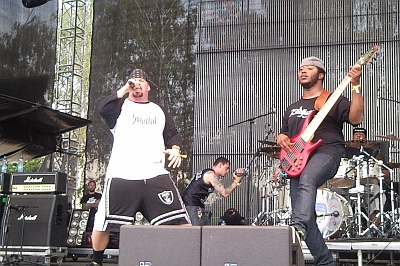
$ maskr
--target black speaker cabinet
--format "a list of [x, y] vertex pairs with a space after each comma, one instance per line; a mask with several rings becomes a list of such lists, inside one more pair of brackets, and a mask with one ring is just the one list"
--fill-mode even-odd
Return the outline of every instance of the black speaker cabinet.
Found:
[[272, 226], [204, 226], [202, 229], [202, 239], [201, 264], [204, 266], [236, 266], [259, 265], [289, 266], [296, 265], [304, 266], [304, 260], [300, 244], [297, 240], [291, 227], [287, 226], [276, 227]]
[[136, 225], [123, 225], [120, 230], [119, 259], [119, 265], [165, 266], [166, 265], [181, 265], [200, 266], [201, 227], [197, 226], [190, 227], [186, 226], [182, 226], [166, 225], [162, 226]]
[[10, 181], [11, 177], [10, 174], [6, 173], [0, 173], [0, 193], [3, 194], [9, 194], [10, 192]]
[[67, 228], [69, 219], [67, 211], [68, 202], [66, 195], [51, 195], [47, 194], [37, 195], [9, 195], [5, 207], [3, 216], [2, 235], [1, 242], [3, 246], [20, 246], [22, 241], [23, 246], [41, 246], [66, 247]]

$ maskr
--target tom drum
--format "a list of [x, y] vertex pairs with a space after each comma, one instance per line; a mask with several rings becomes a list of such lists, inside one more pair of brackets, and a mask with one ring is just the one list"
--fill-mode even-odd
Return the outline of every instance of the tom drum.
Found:
[[338, 170], [336, 174], [333, 178], [328, 181], [331, 185], [340, 188], [349, 188], [354, 187], [355, 182], [354, 179], [354, 173], [353, 168], [354, 170], [353, 162], [351, 159], [343, 158], [341, 158], [341, 161]]

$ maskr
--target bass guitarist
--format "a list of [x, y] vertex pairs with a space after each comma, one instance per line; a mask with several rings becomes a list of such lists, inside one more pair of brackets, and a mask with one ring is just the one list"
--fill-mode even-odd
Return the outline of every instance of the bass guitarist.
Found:
[[[333, 258], [326, 245], [316, 222], [315, 208], [317, 189], [336, 174], [341, 159], [345, 152], [345, 143], [342, 131], [344, 122], [357, 125], [363, 121], [364, 105], [360, 84], [361, 66], [357, 64], [350, 68], [346, 78], [350, 81], [352, 88], [351, 100], [340, 95], [319, 126], [312, 137], [311, 142], [322, 140], [319, 146], [311, 153], [305, 166], [296, 177], [292, 176], [290, 183], [290, 192], [292, 208], [292, 225], [296, 230], [298, 236], [305, 241], [314, 259], [315, 265], [335, 265]], [[329, 95], [323, 88], [323, 83], [326, 71], [323, 61], [316, 57], [309, 57], [302, 60], [297, 76], [303, 91], [302, 98], [288, 107], [285, 112], [280, 133], [277, 137], [277, 143], [284, 152], [290, 152], [293, 148], [293, 138], [302, 132], [302, 127], [310, 113], [317, 107], [316, 102], [325, 102]]]

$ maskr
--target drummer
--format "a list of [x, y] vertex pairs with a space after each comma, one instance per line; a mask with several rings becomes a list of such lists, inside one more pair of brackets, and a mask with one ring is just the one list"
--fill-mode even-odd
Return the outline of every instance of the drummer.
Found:
[[[354, 156], [364, 155], [364, 160], [368, 161], [369, 157], [362, 152], [361, 145], [364, 151], [373, 157], [378, 160], [382, 160], [382, 157], [379, 153], [379, 142], [371, 141], [367, 140], [367, 129], [360, 127], [355, 127], [353, 130], [353, 140], [346, 142], [346, 158], [350, 159]], [[376, 216], [379, 212], [380, 208], [379, 185], [379, 180], [376, 178], [370, 178], [366, 179], [361, 179], [365, 182], [361, 182], [362, 184], [369, 185], [372, 194], [370, 197], [369, 207], [369, 211], [370, 221], [374, 221]], [[382, 172], [385, 181], [388, 185], [390, 181], [390, 174], [388, 170], [382, 168]], [[383, 205], [385, 204], [387, 195], [383, 194]], [[376, 162], [372, 160], [371, 164], [376, 164]], [[368, 174], [362, 173], [362, 177]], [[378, 175], [378, 173], [373, 173], [374, 175]], [[355, 177], [357, 174], [355, 171]], [[368, 169], [363, 169], [364, 171]], [[373, 168], [377, 169], [378, 167]], [[378, 221], [375, 222], [378, 224]]]

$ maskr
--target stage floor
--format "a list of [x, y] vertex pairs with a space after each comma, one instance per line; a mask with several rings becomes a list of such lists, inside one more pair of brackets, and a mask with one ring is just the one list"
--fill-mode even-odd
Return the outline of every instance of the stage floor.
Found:
[[[326, 243], [329, 249], [331, 250], [336, 261], [337, 266], [354, 266], [359, 265], [358, 261], [362, 256], [362, 265], [400, 265], [400, 239], [377, 239], [355, 238], [353, 239], [327, 240]], [[68, 248], [67, 255], [61, 265], [68, 266], [86, 266], [91, 260], [87, 256], [92, 252], [91, 248]], [[42, 256], [26, 255], [23, 252], [23, 261], [22, 261], [14, 265], [46, 265]], [[119, 249], [107, 249], [105, 253], [104, 266], [118, 265], [118, 261]], [[313, 265], [313, 259], [304, 242], [301, 243], [305, 261], [305, 266]], [[14, 249], [14, 252], [9, 252], [6, 254], [16, 256], [20, 253]], [[55, 259], [49, 265], [59, 265]], [[259, 252], [263, 247], [259, 247], [255, 252]], [[4, 250], [0, 251], [1, 255], [4, 255]], [[266, 244], [265, 250], [267, 253], [268, 247]]]

